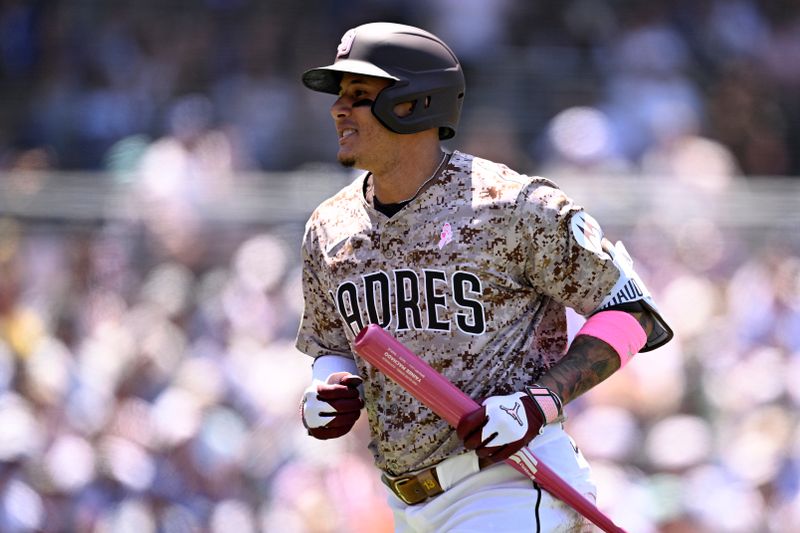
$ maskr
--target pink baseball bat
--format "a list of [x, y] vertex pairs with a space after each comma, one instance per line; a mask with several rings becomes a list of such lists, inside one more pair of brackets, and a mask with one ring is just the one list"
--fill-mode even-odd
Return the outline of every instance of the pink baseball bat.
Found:
[[[358, 355], [380, 370], [454, 427], [462, 417], [481, 406], [382, 328], [373, 323], [360, 331], [355, 340], [355, 349]], [[623, 529], [616, 525], [590, 501], [539, 460], [525, 447], [505, 461], [511, 466], [538, 483], [546, 490], [569, 505], [607, 533], [625, 533]]]

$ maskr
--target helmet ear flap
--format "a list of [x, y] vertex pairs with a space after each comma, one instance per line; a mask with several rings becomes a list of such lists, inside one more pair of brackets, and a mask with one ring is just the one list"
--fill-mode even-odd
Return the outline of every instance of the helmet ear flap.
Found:
[[[422, 77], [418, 77], [413, 84], [406, 80], [401, 80], [387, 87], [380, 92], [373, 103], [372, 110], [377, 119], [388, 129], [394, 132], [404, 134], [414, 133], [439, 127], [439, 140], [451, 139], [455, 134], [464, 94], [463, 83], [454, 85], [443, 86], [435, 80], [426, 80]], [[404, 116], [398, 116], [394, 110], [396, 105], [412, 101], [412, 111]]]

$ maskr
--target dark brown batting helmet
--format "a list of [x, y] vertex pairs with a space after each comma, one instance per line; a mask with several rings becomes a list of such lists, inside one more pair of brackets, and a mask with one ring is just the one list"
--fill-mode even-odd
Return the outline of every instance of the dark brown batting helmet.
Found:
[[[445, 43], [433, 34], [412, 26], [384, 22], [365, 24], [347, 31], [342, 38], [333, 64], [308, 70], [302, 76], [303, 83], [312, 90], [335, 94], [339, 93], [343, 73], [362, 74], [391, 80], [392, 84], [383, 89], [372, 104], [372, 112], [385, 127], [397, 133], [414, 133], [438, 127], [440, 140], [452, 138], [456, 133], [465, 91], [464, 75], [457, 57]], [[395, 105], [411, 101], [414, 107], [409, 115], [399, 118], [393, 111]]]

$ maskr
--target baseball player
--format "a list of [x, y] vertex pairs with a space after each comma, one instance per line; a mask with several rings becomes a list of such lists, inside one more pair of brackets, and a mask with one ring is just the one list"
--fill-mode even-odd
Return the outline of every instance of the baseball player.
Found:
[[[420, 28], [388, 23], [369, 23], [345, 32], [332, 65], [307, 70], [302, 81], [312, 90], [338, 95], [330, 110], [339, 140], [338, 162], [366, 171], [315, 210], [307, 224], [302, 249], [305, 308], [297, 339], [297, 349], [313, 357], [312, 382], [302, 398], [301, 417], [310, 435], [324, 440], [345, 435], [365, 409], [371, 432], [370, 448], [387, 489], [397, 531], [582, 531], [589, 526], [582, 517], [502, 461], [524, 446], [588, 498], [596, 498], [588, 464], [563, 428], [563, 407], [620, 369], [634, 354], [661, 346], [672, 336], [622, 244], [606, 240], [599, 224], [551, 181], [519, 174], [504, 165], [457, 151], [446, 153], [440, 141], [455, 136], [466, 87], [461, 66], [447, 44]], [[372, 322], [383, 327], [482, 405], [454, 428], [352, 352], [352, 342], [361, 329]], [[565, 307], [589, 318], [568, 347]]]

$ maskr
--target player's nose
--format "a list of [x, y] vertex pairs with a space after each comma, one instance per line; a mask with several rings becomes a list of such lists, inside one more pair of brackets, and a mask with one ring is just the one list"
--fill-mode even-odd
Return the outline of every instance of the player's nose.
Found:
[[330, 111], [333, 118], [335, 119], [345, 117], [349, 115], [352, 107], [350, 101], [343, 97], [339, 97], [334, 103], [331, 107]]

